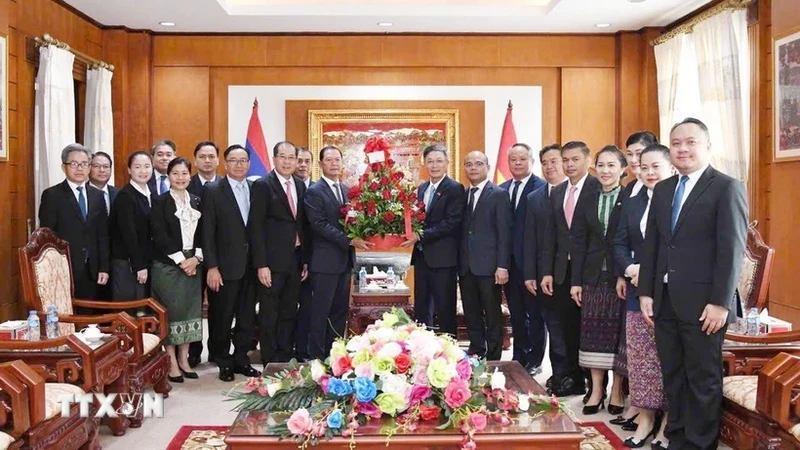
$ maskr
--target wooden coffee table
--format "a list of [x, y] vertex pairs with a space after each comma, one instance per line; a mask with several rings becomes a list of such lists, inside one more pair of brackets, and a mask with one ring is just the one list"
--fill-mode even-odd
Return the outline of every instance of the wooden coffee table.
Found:
[[[579, 449], [583, 438], [581, 430], [567, 415], [560, 413], [549, 413], [536, 418], [528, 413], [512, 415], [512, 425], [505, 427], [490, 423], [484, 432], [476, 433], [475, 440], [480, 450], [514, 450]], [[287, 419], [288, 414], [274, 414], [262, 411], [240, 412], [229, 431], [225, 440], [229, 450], [281, 449], [297, 448], [297, 444], [289, 440], [279, 441], [278, 436], [268, 434], [268, 428]], [[396, 433], [390, 440], [389, 449], [430, 450], [459, 449], [463, 436], [458, 429], [436, 430], [437, 423], [420, 422], [418, 430], [413, 433]], [[489, 362], [489, 368], [498, 367], [506, 376], [508, 388], [530, 393], [545, 395], [545, 390], [529, 376], [518, 362]], [[360, 427], [355, 439], [358, 450], [385, 450], [387, 442], [382, 430], [393, 425], [395, 421], [389, 417], [378, 421], [372, 421]], [[336, 437], [329, 441], [321, 441], [317, 447], [321, 449], [344, 449], [349, 447], [349, 438]], [[268, 364], [266, 373], [274, 373], [285, 368], [286, 364]]]

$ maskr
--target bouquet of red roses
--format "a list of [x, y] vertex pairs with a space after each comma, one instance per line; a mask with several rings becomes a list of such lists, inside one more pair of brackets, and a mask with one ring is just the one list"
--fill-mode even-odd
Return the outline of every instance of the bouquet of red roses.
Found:
[[374, 243], [373, 248], [389, 248], [397, 246], [415, 233], [421, 233], [425, 218], [424, 205], [417, 197], [413, 181], [407, 178], [404, 172], [395, 167], [395, 162], [391, 157], [389, 144], [381, 137], [373, 136], [366, 142], [364, 152], [368, 159], [368, 168], [359, 179], [359, 184], [350, 188], [350, 202], [342, 207], [343, 223], [349, 238], [360, 238]]

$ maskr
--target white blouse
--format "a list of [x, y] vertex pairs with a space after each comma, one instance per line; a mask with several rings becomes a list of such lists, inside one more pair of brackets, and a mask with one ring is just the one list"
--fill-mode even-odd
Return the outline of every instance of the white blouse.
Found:
[[[170, 194], [175, 202], [176, 208], [175, 216], [179, 219], [181, 228], [182, 250], [192, 250], [194, 247], [194, 238], [201, 215], [202, 214], [191, 206], [190, 195], [187, 191], [183, 191], [182, 196], [174, 190], [170, 189]], [[185, 258], [182, 252], [177, 252], [168, 256], [177, 264], [180, 264]], [[195, 254], [201, 261], [203, 258], [201, 248], [195, 248]]]

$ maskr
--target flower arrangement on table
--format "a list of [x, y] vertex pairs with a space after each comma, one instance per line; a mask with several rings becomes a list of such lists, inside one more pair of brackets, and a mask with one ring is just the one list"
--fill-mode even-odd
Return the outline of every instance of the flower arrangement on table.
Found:
[[381, 137], [373, 136], [366, 142], [364, 152], [368, 159], [368, 165], [365, 172], [359, 179], [359, 183], [350, 190], [350, 201], [342, 207], [343, 223], [348, 237], [364, 239], [373, 243], [373, 248], [383, 249], [395, 247], [416, 233], [421, 233], [425, 218], [424, 205], [417, 197], [413, 181], [407, 178], [404, 172], [395, 167], [395, 162], [391, 157], [389, 144]]
[[263, 410], [291, 414], [286, 421], [272, 427], [270, 432], [282, 438], [295, 440], [301, 449], [337, 435], [349, 437], [353, 449], [359, 427], [371, 419], [381, 419], [385, 414], [396, 418], [394, 427], [387, 433], [387, 445], [392, 434], [398, 431], [415, 431], [420, 421], [434, 421], [439, 423], [437, 429], [456, 427], [463, 432], [462, 450], [476, 449], [474, 434], [483, 431], [490, 421], [507, 427], [512, 421], [510, 414], [524, 412], [539, 415], [552, 410], [572, 414], [557, 398], [518, 392], [505, 387], [505, 377], [502, 372], [488, 373], [485, 360], [467, 356], [450, 336], [436, 334], [411, 320], [403, 310], [394, 309], [366, 329], [363, 334], [334, 342], [329, 358], [324, 362], [317, 360], [301, 367], [293, 359], [289, 368], [274, 375], [248, 379], [242, 391], [231, 390], [226, 395], [241, 402], [235, 409], [239, 411]]

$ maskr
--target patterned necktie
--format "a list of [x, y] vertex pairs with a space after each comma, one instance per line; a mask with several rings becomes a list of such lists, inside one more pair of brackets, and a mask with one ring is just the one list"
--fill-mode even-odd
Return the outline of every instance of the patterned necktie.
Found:
[[514, 182], [514, 187], [512, 193], [511, 201], [512, 205], [512, 210], [516, 211], [517, 205], [518, 195], [519, 185], [520, 187], [522, 181], [518, 180]]
[[167, 176], [165, 175], [161, 175], [160, 178], [159, 190], [159, 194], [163, 194], [167, 191], [166, 182]]
[[343, 203], [341, 193], [339, 186], [339, 183], [333, 183], [332, 187], [336, 198], [340, 205], [344, 204]]
[[426, 192], [427, 199], [425, 203], [425, 211], [428, 212], [430, 211], [431, 205], [433, 199], [435, 194], [436, 188], [431, 184]]
[[287, 198], [293, 217], [296, 218], [297, 214], [296, 207], [292, 190], [291, 181], [287, 180], [285, 183], [285, 189]]
[[577, 186], [569, 186], [569, 192], [564, 210], [566, 220], [569, 228], [571, 226], [573, 218], [576, 201], [575, 194], [577, 190]]
[[249, 205], [248, 194], [247, 189], [244, 184], [246, 181], [236, 184], [236, 190], [238, 191], [238, 195], [235, 196], [240, 210], [240, 213], [246, 226], [248, 222], [249, 210]]
[[677, 188], [674, 195], [671, 212], [671, 232], [674, 232], [675, 227], [682, 207], [682, 203], [685, 191], [685, 186], [689, 179], [688, 175], [683, 175], [680, 179], [680, 183]]
[[79, 194], [78, 202], [82, 217], [85, 221], [88, 215], [86, 198], [83, 191], [84, 187], [83, 186], [79, 186], [76, 188]]

